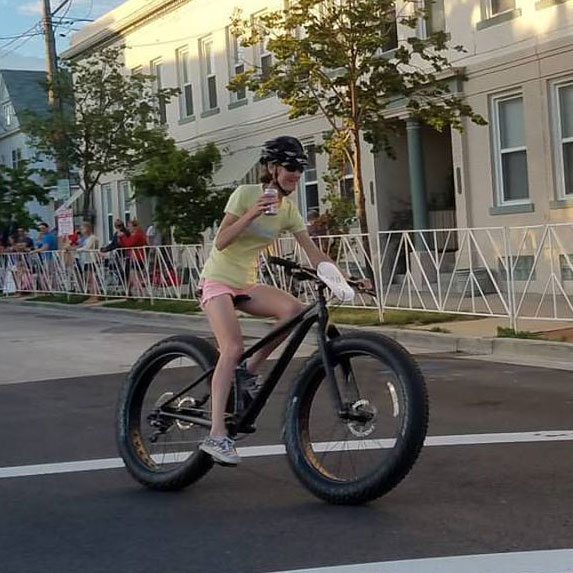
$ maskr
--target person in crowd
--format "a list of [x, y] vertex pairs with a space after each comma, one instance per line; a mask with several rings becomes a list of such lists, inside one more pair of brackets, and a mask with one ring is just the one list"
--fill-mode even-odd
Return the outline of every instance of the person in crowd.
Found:
[[17, 230], [16, 237], [15, 237], [17, 245], [21, 250], [23, 252], [29, 252], [34, 248], [34, 244], [32, 239], [28, 235], [24, 228], [20, 227]]
[[131, 269], [129, 274], [128, 289], [128, 296], [135, 291], [142, 292], [142, 285], [146, 271], [146, 248], [148, 245], [146, 236], [141, 228], [137, 219], [131, 219], [128, 226], [129, 232], [129, 236], [123, 236], [120, 240], [120, 246], [123, 248], [128, 248], [128, 265]]
[[84, 303], [89, 304], [98, 303], [96, 283], [98, 239], [93, 233], [93, 228], [90, 222], [84, 222], [81, 229], [84, 240], [82, 244], [74, 249], [78, 257], [79, 264], [84, 275], [88, 292], [90, 296]]
[[[58, 249], [58, 242], [55, 233], [51, 231], [47, 223], [43, 222], [39, 226], [39, 238], [37, 248], [31, 251], [31, 253], [50, 253]], [[46, 255], [46, 260], [50, 260], [50, 257]]]

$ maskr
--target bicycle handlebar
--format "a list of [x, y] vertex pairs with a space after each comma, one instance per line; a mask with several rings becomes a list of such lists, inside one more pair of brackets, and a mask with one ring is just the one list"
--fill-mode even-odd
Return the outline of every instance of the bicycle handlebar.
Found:
[[[288, 272], [292, 274], [293, 270], [307, 276], [300, 277], [302, 278], [318, 280], [320, 280], [315, 269], [309, 267], [305, 267], [293, 261], [274, 256], [270, 256], [267, 260], [268, 263], [283, 267]], [[374, 297], [378, 294], [372, 289], [367, 289], [362, 285], [361, 280], [351, 276], [350, 278], [346, 279], [349, 285], [359, 291]]]

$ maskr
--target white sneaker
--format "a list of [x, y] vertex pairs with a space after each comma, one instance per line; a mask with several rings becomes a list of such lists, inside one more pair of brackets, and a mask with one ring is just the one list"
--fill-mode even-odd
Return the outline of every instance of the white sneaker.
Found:
[[216, 461], [228, 465], [238, 465], [240, 461], [240, 458], [234, 446], [234, 440], [227, 436], [220, 438], [216, 438], [209, 436], [200, 444], [199, 449], [208, 454]]

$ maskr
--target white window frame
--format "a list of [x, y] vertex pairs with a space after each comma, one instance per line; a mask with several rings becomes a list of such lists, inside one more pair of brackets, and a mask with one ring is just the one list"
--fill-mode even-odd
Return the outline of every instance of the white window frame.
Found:
[[573, 199], [573, 189], [570, 193], [566, 193], [565, 170], [563, 152], [563, 144], [568, 143], [573, 144], [573, 137], [563, 137], [562, 130], [562, 114], [559, 99], [559, 90], [566, 87], [573, 87], [573, 78], [556, 81], [550, 84], [552, 109], [552, 132], [555, 152], [554, 156], [555, 160], [558, 199], [564, 200], [567, 199]]
[[[417, 28], [416, 27], [417, 36], [421, 39], [427, 39], [432, 34], [438, 31], [442, 32], [446, 32], [445, 3], [444, 5], [445, 0], [418, 0], [424, 9], [429, 11], [429, 15], [418, 19]], [[433, 10], [438, 3], [441, 3], [442, 11], [444, 12], [443, 23], [443, 29], [437, 30], [433, 29], [435, 22], [430, 16], [434, 14]]]
[[[261, 76], [263, 75], [263, 58], [270, 58], [270, 66], [273, 66], [273, 58], [272, 54], [268, 49], [269, 36], [265, 35], [261, 41], [254, 46], [255, 52], [255, 59], [258, 70]], [[252, 25], [263, 28], [263, 24], [261, 23], [260, 19], [266, 15], [268, 11], [261, 11], [251, 16]]]
[[[194, 105], [193, 90], [191, 76], [191, 63], [189, 49], [186, 45], [176, 50], [177, 76], [178, 82], [178, 86], [181, 91], [179, 98], [179, 116], [182, 120], [190, 118], [194, 116]], [[190, 106], [190, 113], [187, 112]]]
[[304, 171], [300, 181], [300, 191], [299, 195], [300, 201], [300, 210], [305, 222], [308, 222], [308, 216], [309, 208], [307, 198], [307, 186], [316, 185], [319, 202], [319, 204], [316, 208], [320, 211], [320, 199], [319, 176], [318, 168], [316, 147], [313, 142], [304, 142], [303, 146], [307, 155], [310, 149], [313, 149], [315, 154], [315, 169], [316, 173], [314, 179], [308, 179], [308, 170]]
[[[229, 79], [232, 79], [246, 70], [246, 62], [244, 57], [245, 51], [245, 47], [241, 45], [238, 38], [232, 34], [231, 27], [227, 27], [227, 45], [229, 69]], [[247, 89], [243, 87], [244, 91], [243, 97], [239, 97], [239, 92], [230, 91], [231, 103], [247, 100]]]
[[[520, 98], [523, 106], [524, 136], [526, 136], [525, 131], [525, 105], [523, 92], [519, 90], [494, 96], [491, 100], [491, 111], [493, 134], [492, 132], [493, 146], [493, 155], [496, 194], [497, 206], [520, 205], [531, 204], [531, 197], [509, 200], [504, 199], [503, 167], [502, 162], [502, 155], [505, 154], [525, 151], [527, 156], [527, 144], [513, 148], [501, 149], [501, 135], [499, 117], [499, 104], [505, 101]], [[527, 162], [527, 179], [529, 185], [529, 162]]]
[[11, 152], [11, 165], [12, 169], [16, 169], [20, 164], [23, 158], [22, 152], [22, 148], [14, 148]]
[[7, 102], [2, 105], [2, 114], [3, 122], [5, 127], [11, 127], [13, 123], [14, 116], [14, 112], [13, 107], [11, 102]]
[[[153, 82], [153, 88], [155, 93], [162, 89], [163, 86], [162, 79], [163, 81], [162, 74], [165, 68], [163, 62], [161, 58], [156, 58], [150, 62], [150, 75], [156, 76]], [[167, 124], [167, 111], [165, 102], [161, 103], [161, 101], [158, 106], [158, 119], [160, 124], [163, 125]]]
[[104, 226], [103, 231], [106, 243], [107, 242], [111, 241], [113, 234], [114, 213], [113, 206], [113, 187], [111, 182], [106, 183], [102, 183], [100, 187], [101, 193], [101, 198]]
[[120, 212], [122, 215], [122, 219], [127, 226], [132, 217], [132, 213], [131, 186], [129, 180], [123, 180], [119, 182], [119, 202]]
[[513, 0], [513, 7], [503, 11], [494, 13], [492, 5], [493, 0], [485, 0], [485, 6], [486, 18], [489, 19], [506, 13], [511, 12], [517, 8], [516, 0]]
[[[202, 82], [203, 110], [206, 112], [218, 109], [219, 101], [217, 79], [216, 60], [214, 48], [214, 38], [210, 35], [199, 40], [199, 44], [201, 64]], [[212, 105], [210, 94], [210, 80], [214, 79], [215, 85], [215, 105]], [[209, 60], [207, 60], [207, 55], [206, 46], [210, 44]]]

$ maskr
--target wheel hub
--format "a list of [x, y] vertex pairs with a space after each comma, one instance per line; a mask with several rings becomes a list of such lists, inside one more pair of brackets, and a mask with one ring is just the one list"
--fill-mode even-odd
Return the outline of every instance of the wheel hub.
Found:
[[370, 403], [367, 399], [359, 399], [350, 406], [349, 415], [350, 421], [346, 424], [351, 433], [356, 437], [365, 437], [370, 435], [374, 430], [376, 426], [375, 422], [378, 412], [375, 406]]

